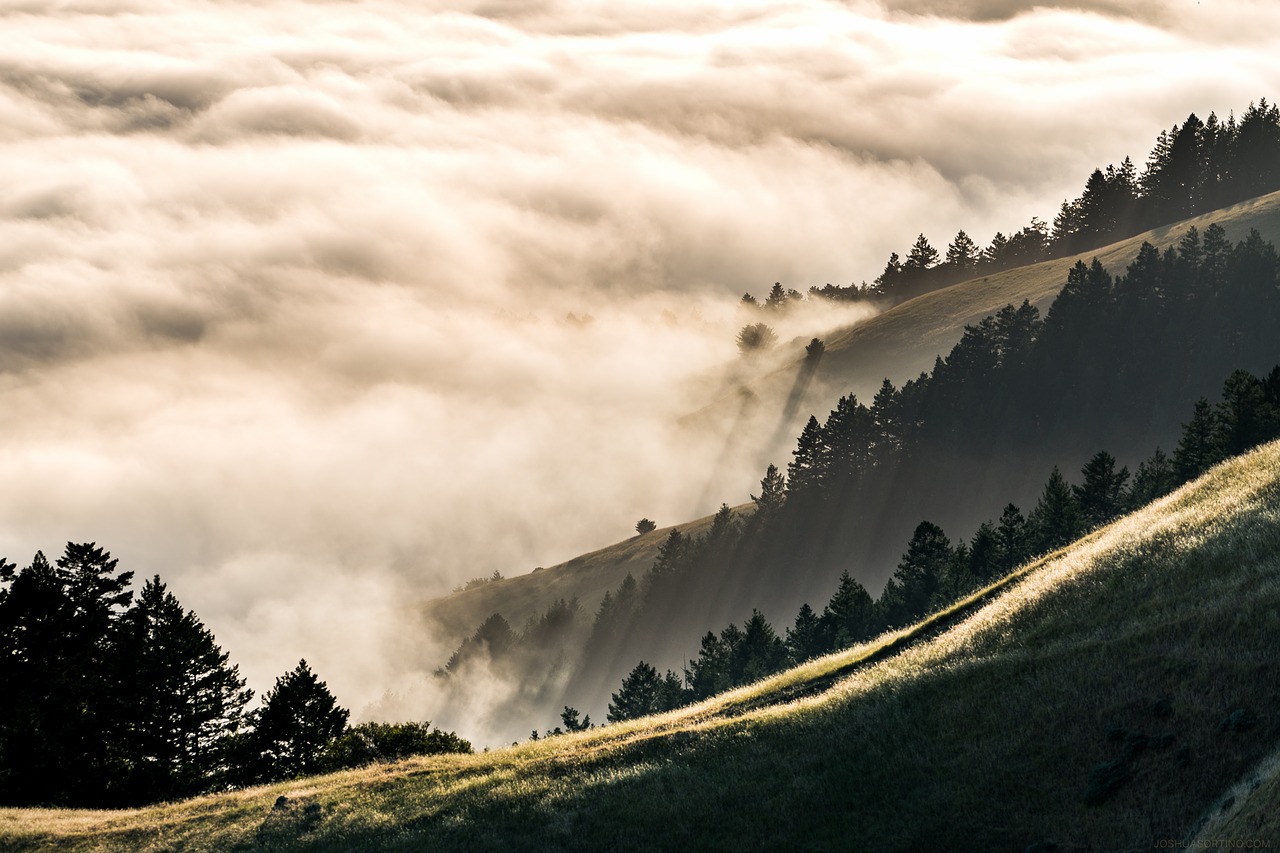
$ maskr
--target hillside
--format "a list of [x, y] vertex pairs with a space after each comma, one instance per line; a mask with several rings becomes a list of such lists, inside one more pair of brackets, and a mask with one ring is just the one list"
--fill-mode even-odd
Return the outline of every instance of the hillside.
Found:
[[[569, 600], [576, 596], [592, 609], [607, 591], [614, 590], [629, 572], [638, 580], [647, 571], [672, 528], [666, 526], [550, 567], [537, 569], [528, 574], [491, 581], [480, 586], [431, 600], [420, 606], [421, 617], [444, 639], [453, 640], [469, 633], [490, 614], [500, 612], [512, 625], [521, 626], [529, 617], [539, 615], [558, 599]], [[679, 525], [680, 532], [700, 536], [709, 528], [714, 515]], [[750, 504], [734, 508], [737, 513], [750, 512]]]
[[[1280, 627], [1280, 442], [1214, 468], [1205, 477], [1037, 562], [924, 623], [670, 714], [473, 756], [416, 760], [169, 805], [121, 812], [0, 810], [0, 849], [134, 850], [687, 849], [740, 849], [745, 838], [760, 849], [995, 850], [1119, 850], [1174, 846], [1201, 825], [1202, 815], [1275, 749], [1280, 738], [1280, 671], [1274, 664], [1274, 639]], [[1256, 788], [1254, 797], [1273, 797], [1274, 784]]]
[[[804, 420], [812, 413], [823, 415], [850, 389], [867, 401], [886, 376], [899, 383], [931, 367], [936, 357], [947, 352], [961, 336], [964, 326], [1026, 298], [1044, 310], [1062, 288], [1069, 268], [1079, 260], [1097, 259], [1117, 273], [1135, 258], [1144, 240], [1162, 248], [1175, 244], [1192, 224], [1202, 230], [1216, 222], [1224, 227], [1230, 239], [1239, 239], [1255, 228], [1268, 240], [1280, 241], [1280, 191], [1179, 223], [1156, 229], [1097, 250], [985, 276], [917, 297], [827, 338], [825, 352], [802, 398], [787, 405], [803, 366], [802, 358], [751, 383], [751, 406], [744, 406], [739, 388], [690, 418], [703, 426], [714, 422], [729, 434], [732, 446], [757, 462], [760, 470], [770, 461], [785, 465]], [[427, 625], [447, 642], [457, 642], [491, 613], [500, 612], [516, 627], [560, 598], [578, 597], [586, 608], [594, 608], [606, 590], [615, 589], [629, 571], [639, 579], [651, 563], [669, 528], [641, 537], [634, 537], [558, 565], [429, 601], [421, 608]], [[684, 532], [701, 533], [710, 522], [710, 516], [677, 526]], [[1037, 488], [1044, 472], [1033, 466], [1029, 474]], [[788, 422], [779, 424], [779, 415], [794, 406]], [[1013, 495], [1013, 489], [1005, 489], [1000, 497]]]

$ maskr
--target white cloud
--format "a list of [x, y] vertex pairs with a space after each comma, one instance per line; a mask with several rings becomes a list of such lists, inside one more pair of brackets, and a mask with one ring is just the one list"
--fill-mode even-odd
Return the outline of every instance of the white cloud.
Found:
[[1269, 3], [1119, 3], [901, 2], [431, 3], [35, 2], [3, 11], [7, 48], [0, 64], [0, 450], [0, 553], [19, 560], [68, 540], [97, 539], [141, 574], [158, 572], [213, 628], [261, 688], [305, 655], [353, 706], [412, 676], [388, 663], [387, 603], [444, 591], [468, 577], [549, 564], [626, 535], [641, 514], [669, 521], [741, 500], [759, 475], [754, 452], [713, 473], [723, 437], [688, 433], [674, 424], [734, 371], [735, 300], [743, 292], [870, 279], [922, 230], [941, 248], [960, 227], [981, 240], [1052, 212], [1094, 166], [1145, 154], [1160, 126], [1279, 92], [1280, 21]]

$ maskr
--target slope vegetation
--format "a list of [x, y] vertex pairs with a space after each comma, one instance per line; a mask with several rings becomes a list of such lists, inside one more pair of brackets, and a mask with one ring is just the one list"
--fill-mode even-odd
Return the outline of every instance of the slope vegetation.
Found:
[[[945, 355], [960, 338], [965, 326], [1026, 299], [1044, 311], [1062, 288], [1072, 264], [1096, 257], [1113, 273], [1123, 272], [1145, 240], [1163, 249], [1176, 244], [1190, 226], [1222, 225], [1231, 241], [1241, 239], [1254, 228], [1267, 240], [1280, 242], [1280, 195], [1280, 191], [1176, 224], [1159, 228], [1094, 251], [984, 276], [918, 297], [827, 338], [824, 356], [810, 376], [806, 374], [801, 346], [795, 347], [798, 360], [754, 381], [748, 406], [737, 388], [692, 418], [728, 431], [730, 442], [748, 455], [760, 452], [762, 460], [785, 463], [807, 416], [828, 412], [840, 396], [853, 391], [867, 402], [886, 376], [899, 384], [932, 367], [936, 356]], [[457, 643], [491, 613], [500, 612], [515, 627], [551, 606], [556, 599], [578, 597], [586, 608], [594, 608], [606, 590], [614, 590], [629, 571], [638, 579], [651, 564], [669, 528], [624, 541], [531, 574], [515, 576], [471, 590], [431, 600], [421, 607], [425, 622], [449, 642]], [[710, 524], [710, 516], [678, 526], [682, 533], [702, 533]], [[789, 421], [778, 420], [792, 408]]]
[[1035, 563], [928, 621], [671, 714], [478, 755], [418, 760], [128, 812], [0, 810], [0, 848], [93, 850], [740, 849], [747, 840], [758, 849], [991, 850], [1123, 850], [1177, 845], [1203, 826], [1206, 814], [1280, 743], [1280, 673], [1272, 654], [1280, 619], [1280, 442], [1226, 463], [1171, 495]]
[[996, 312], [1002, 307], [1028, 300], [1044, 312], [1064, 285], [1068, 270], [1078, 261], [1090, 262], [1095, 256], [1111, 273], [1120, 273], [1136, 258], [1143, 241], [1162, 249], [1175, 245], [1192, 225], [1202, 232], [1211, 224], [1221, 224], [1231, 241], [1241, 240], [1254, 228], [1268, 241], [1280, 240], [1280, 191], [1187, 220], [1158, 228], [1101, 248], [977, 278], [920, 296], [827, 338], [825, 354], [816, 375], [813, 394], [806, 398], [818, 410], [831, 405], [826, 399], [831, 393], [844, 394], [851, 390], [868, 399], [886, 376], [898, 384], [932, 367], [936, 356], [946, 354], [961, 337], [964, 327]]

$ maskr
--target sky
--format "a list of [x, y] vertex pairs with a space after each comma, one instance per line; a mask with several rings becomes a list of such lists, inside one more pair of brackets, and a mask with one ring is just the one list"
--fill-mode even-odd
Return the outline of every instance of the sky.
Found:
[[[1161, 127], [1280, 95], [1280, 6], [1263, 0], [1021, 3], [1011, 0], [491, 2], [226, 0], [0, 0], [0, 554], [25, 565], [38, 548], [57, 555], [66, 541], [98, 541], [141, 577], [157, 574], [206, 622], [259, 692], [304, 656], [356, 712], [406, 677], [404, 645], [426, 641], [393, 614], [476, 576], [525, 572], [625, 538], [642, 515], [667, 525], [745, 501], [761, 470], [714, 464], [725, 436], [691, 430], [679, 421], [749, 371], [734, 347], [742, 292], [874, 280], [891, 250], [904, 253], [921, 231], [940, 249], [962, 228], [982, 244], [1077, 196], [1091, 168], [1147, 155]], [[784, 345], [865, 316], [857, 311], [804, 313], [779, 329]]]

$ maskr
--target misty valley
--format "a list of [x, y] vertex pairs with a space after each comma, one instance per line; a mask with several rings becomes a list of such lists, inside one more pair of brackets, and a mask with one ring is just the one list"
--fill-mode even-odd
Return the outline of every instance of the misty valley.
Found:
[[[535, 4], [335, 4], [325, 10], [274, 0], [264, 4], [30, 4], [0, 14], [27, 45], [0, 62], [0, 172], [0, 392], [6, 402], [0, 496], [0, 851], [697, 850], [1013, 850], [1269, 849], [1280, 833], [1280, 106], [1262, 97], [1223, 115], [1185, 113], [1187, 100], [1272, 84], [1273, 13], [1234, 1], [1220, 9], [877, 1], [859, 7]], [[1132, 50], [1205, 85], [1131, 94]], [[1051, 218], [1027, 214], [1084, 177]], [[1141, 165], [1116, 146], [1156, 136]], [[840, 285], [848, 268], [882, 271]]]

